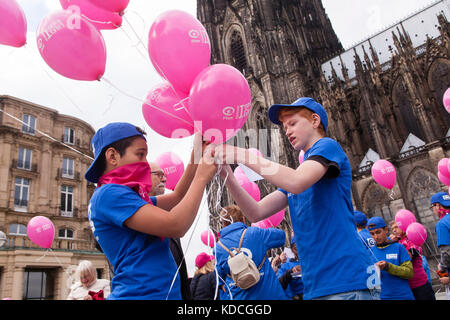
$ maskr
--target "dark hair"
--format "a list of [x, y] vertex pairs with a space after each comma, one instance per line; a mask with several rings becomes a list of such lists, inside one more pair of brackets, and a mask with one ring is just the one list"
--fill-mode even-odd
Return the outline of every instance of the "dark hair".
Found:
[[[106, 167], [106, 160], [105, 156], [106, 150], [110, 149], [108, 148], [113, 148], [122, 156], [125, 154], [126, 150], [137, 138], [141, 137], [140, 135], [136, 135], [134, 136], [128, 137], [114, 142], [104, 148], [103, 148], [98, 160], [98, 167], [99, 171], [103, 173], [105, 171]], [[141, 133], [142, 135], [146, 135], [146, 132], [140, 128], [136, 127], [137, 131]]]

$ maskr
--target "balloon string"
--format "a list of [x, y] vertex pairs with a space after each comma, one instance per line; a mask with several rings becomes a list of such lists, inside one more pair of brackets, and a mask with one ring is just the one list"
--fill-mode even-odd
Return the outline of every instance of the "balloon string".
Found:
[[63, 270], [69, 277], [71, 276], [70, 274], [63, 265], [61, 261], [59, 259], [55, 253], [51, 248], [47, 248], [42, 256], [35, 260], [36, 262], [40, 261], [45, 258], [45, 257], [49, 252], [52, 253], [59, 265]]
[[[95, 160], [93, 158], [68, 145], [57, 139], [43, 132], [36, 128], [34, 130], [38, 133], [48, 138], [53, 141], [58, 143], [78, 153], [79, 154], [84, 156], [91, 160]], [[27, 126], [29, 125], [16, 117], [1, 109], [0, 108], [0, 112]]]
[[96, 23], [99, 24], [108, 24], [112, 25], [116, 28], [122, 27], [119, 25], [117, 25], [110, 21], [100, 21], [92, 19], [83, 14], [81, 14], [81, 17], [89, 21], [90, 22]]

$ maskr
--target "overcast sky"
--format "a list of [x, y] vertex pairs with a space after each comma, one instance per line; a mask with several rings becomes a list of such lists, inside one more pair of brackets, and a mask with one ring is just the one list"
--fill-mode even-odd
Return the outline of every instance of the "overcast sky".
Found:
[[[142, 0], [131, 0], [124, 16], [123, 26], [119, 29], [102, 31], [107, 47], [107, 64], [104, 76], [113, 86], [104, 81], [85, 82], [68, 79], [61, 76], [48, 67], [37, 50], [35, 33], [41, 20], [52, 11], [61, 9], [59, 0], [17, 0], [26, 14], [28, 25], [27, 46], [20, 48], [16, 48], [0, 45], [0, 94], [10, 95], [54, 109], [63, 114], [67, 114], [81, 119], [92, 125], [96, 130], [110, 122], [127, 121], [144, 128], [148, 134], [149, 148], [149, 161], [154, 160], [161, 152], [171, 151], [176, 153], [186, 162], [189, 158], [192, 142], [191, 138], [176, 140], [161, 137], [149, 128], [141, 114], [141, 106], [150, 88], [163, 80], [154, 70], [146, 51], [148, 31], [156, 16], [167, 10], [178, 9], [196, 15], [196, 0], [166, 0], [162, 1]], [[433, 2], [428, 0], [323, 0], [324, 7], [342, 44], [346, 48]], [[193, 227], [183, 239], [189, 273], [191, 277], [195, 269], [194, 260], [197, 254], [208, 249], [201, 243], [199, 234], [208, 227], [207, 204], [204, 200], [198, 224], [189, 249], [187, 246]]]

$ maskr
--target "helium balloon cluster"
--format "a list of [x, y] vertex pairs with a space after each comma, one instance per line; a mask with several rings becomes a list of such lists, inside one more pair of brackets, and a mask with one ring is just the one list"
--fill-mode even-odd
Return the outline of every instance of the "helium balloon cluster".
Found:
[[417, 222], [414, 214], [410, 211], [405, 209], [401, 209], [396, 213], [395, 217], [395, 221], [400, 229], [405, 232], [408, 239], [412, 243], [417, 246], [422, 246], [425, 242], [427, 238], [427, 231], [425, 227], [421, 224]]
[[147, 123], [155, 131], [161, 135], [170, 138], [183, 138], [191, 135], [196, 131], [201, 132], [205, 140], [219, 144], [225, 142], [236, 134], [245, 123], [251, 110], [251, 95], [249, 86], [243, 74], [233, 67], [225, 64], [210, 65], [211, 53], [211, 47], [209, 38], [205, 28], [195, 17], [185, 12], [177, 10], [170, 10], [159, 15], [150, 28], [148, 39], [148, 50], [151, 62], [164, 81], [151, 89], [145, 102], [142, 106], [142, 112]]
[[442, 158], [438, 163], [438, 177], [441, 182], [445, 185], [450, 186], [450, 158]]

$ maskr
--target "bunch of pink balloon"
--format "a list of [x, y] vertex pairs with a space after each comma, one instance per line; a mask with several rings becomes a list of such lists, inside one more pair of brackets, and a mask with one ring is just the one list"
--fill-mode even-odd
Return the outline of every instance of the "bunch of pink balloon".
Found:
[[440, 181], [444, 184], [448, 186], [450, 186], [450, 163], [449, 158], [444, 158], [440, 160], [438, 164], [438, 177]]
[[425, 227], [421, 224], [416, 222], [412, 222], [407, 228], [406, 231], [406, 235], [409, 241], [411, 241], [414, 245], [418, 246], [422, 246], [425, 242], [427, 238], [427, 231]]
[[409, 225], [416, 222], [416, 219], [414, 214], [410, 211], [405, 209], [401, 209], [396, 213], [395, 218], [395, 223], [396, 221], [398, 227], [405, 233]]
[[[245, 78], [240, 71], [229, 65], [219, 64], [209, 66], [211, 57], [211, 47], [209, 38], [205, 28], [194, 16], [179, 10], [170, 10], [158, 16], [150, 28], [148, 39], [148, 50], [151, 61], [156, 70], [170, 85], [171, 93], [176, 101], [174, 108], [188, 97], [189, 101], [181, 104], [194, 123], [195, 130], [200, 131], [206, 140], [219, 144], [224, 142], [234, 136], [244, 124], [247, 119], [251, 109], [251, 97], [250, 88]], [[163, 118], [157, 108], [146, 110], [146, 119], [153, 116], [159, 119], [166, 119], [173, 116], [174, 111], [170, 110]], [[166, 129], [173, 131], [179, 128], [176, 122], [169, 122]]]
[[377, 160], [373, 165], [371, 169], [372, 176], [375, 181], [382, 186], [388, 189], [392, 189], [394, 187], [396, 179], [396, 171], [394, 166], [389, 161], [385, 160]]
[[214, 234], [211, 230], [206, 230], [201, 233], [201, 240], [205, 245], [210, 247], [212, 248], [215, 246], [216, 238]]
[[171, 87], [171, 84], [167, 82], [163, 82], [153, 87], [149, 92], [145, 102], [142, 106], [142, 111], [144, 118], [147, 123], [154, 131], [163, 136], [169, 138], [182, 138], [190, 136], [194, 133], [194, 124], [188, 112], [189, 99], [186, 93], [177, 91]]
[[53, 224], [51, 220], [45, 217], [41, 216], [35, 216], [28, 222], [27, 227], [27, 234], [31, 241], [39, 246], [43, 248], [50, 248], [52, 244], [55, 234], [55, 229]]
[[252, 224], [252, 226], [258, 227], [263, 229], [272, 228], [278, 226], [283, 220], [285, 216], [285, 209], [282, 210], [269, 217], [265, 219]]
[[26, 44], [27, 23], [25, 15], [22, 9], [15, 0], [2, 0], [0, 3], [0, 44], [16, 47], [21, 47]]
[[260, 201], [260, 191], [258, 185], [254, 182], [250, 181], [250, 180], [245, 174], [239, 166], [235, 170], [234, 174], [236, 179], [242, 188], [247, 191], [252, 198], [256, 201]]
[[445, 92], [443, 98], [443, 104], [447, 112], [450, 113], [450, 88], [448, 88]]
[[180, 157], [174, 153], [170, 152], [165, 152], [158, 156], [155, 161], [161, 168], [165, 174], [166, 178], [165, 188], [173, 191], [182, 176], [184, 172], [184, 164]]

